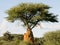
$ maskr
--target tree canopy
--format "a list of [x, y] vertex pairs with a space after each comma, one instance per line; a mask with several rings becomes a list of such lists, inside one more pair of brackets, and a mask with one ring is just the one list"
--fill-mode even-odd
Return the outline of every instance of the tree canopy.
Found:
[[49, 9], [52, 8], [47, 5], [43, 4], [38, 3], [40, 4], [27, 3], [23, 3], [21, 4], [20, 4], [14, 7], [9, 9], [10, 10], [7, 10], [8, 17], [7, 18], [10, 22], [14, 22], [16, 20], [21, 20], [24, 24], [26, 26], [31, 28], [32, 30], [38, 23], [39, 22], [43, 21], [50, 22], [58, 22], [56, 16], [58, 15], [54, 15], [54, 14], [49, 12]]

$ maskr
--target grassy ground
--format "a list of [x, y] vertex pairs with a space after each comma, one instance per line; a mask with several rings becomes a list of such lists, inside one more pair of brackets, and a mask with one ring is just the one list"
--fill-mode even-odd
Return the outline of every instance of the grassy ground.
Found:
[[23, 35], [19, 34], [9, 34], [9, 35], [5, 33], [4, 36], [0, 37], [0, 45], [60, 45], [60, 31], [57, 31], [53, 32], [49, 32], [44, 35], [44, 37], [40, 38], [35, 38], [34, 40], [34, 44], [26, 42], [23, 41]]

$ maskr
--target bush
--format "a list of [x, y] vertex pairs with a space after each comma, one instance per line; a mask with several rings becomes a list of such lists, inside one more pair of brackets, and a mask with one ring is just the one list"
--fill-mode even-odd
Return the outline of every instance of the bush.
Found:
[[3, 34], [4, 38], [3, 39], [7, 41], [9, 40], [9, 41], [13, 39], [13, 36], [11, 36], [10, 32], [7, 32]]
[[44, 45], [60, 45], [60, 31], [55, 31], [57, 32], [50, 32], [45, 34], [44, 37], [45, 40]]

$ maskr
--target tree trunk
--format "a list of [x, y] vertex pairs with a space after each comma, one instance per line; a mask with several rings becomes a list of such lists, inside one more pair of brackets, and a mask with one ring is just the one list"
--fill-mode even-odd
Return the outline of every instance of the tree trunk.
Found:
[[25, 33], [24, 34], [24, 41], [34, 43], [34, 40], [33, 33], [30, 28], [27, 28], [27, 32]]

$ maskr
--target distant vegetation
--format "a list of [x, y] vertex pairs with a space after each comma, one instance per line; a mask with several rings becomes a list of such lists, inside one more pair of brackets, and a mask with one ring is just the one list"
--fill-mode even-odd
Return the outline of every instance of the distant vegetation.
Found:
[[[45, 34], [42, 38], [34, 38], [34, 45], [56, 45], [60, 45], [60, 31], [56, 31], [54, 32], [49, 32]], [[8, 32], [4, 33], [5, 34], [1, 37], [0, 38], [0, 45], [33, 45], [32, 43], [24, 42], [23, 39], [23, 35], [19, 34], [11, 34]]]

